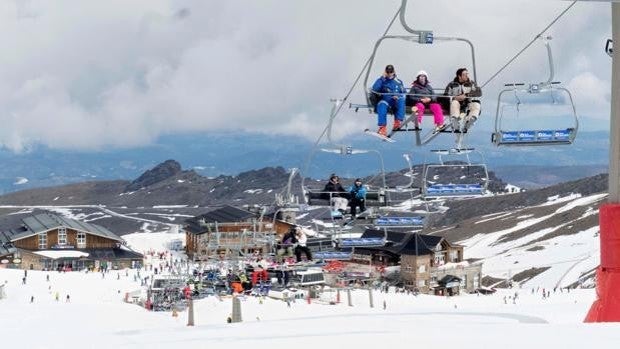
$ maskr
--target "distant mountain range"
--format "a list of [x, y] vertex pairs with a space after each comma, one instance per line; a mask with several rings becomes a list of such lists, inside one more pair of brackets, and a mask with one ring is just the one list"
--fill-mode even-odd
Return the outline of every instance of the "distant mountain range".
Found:
[[[7, 150], [0, 151], [0, 194], [24, 189], [53, 186], [95, 180], [130, 180], [167, 159], [175, 159], [184, 167], [204, 176], [236, 175], [242, 172], [268, 167], [299, 168], [309, 177], [322, 178], [333, 172], [352, 178], [367, 176], [381, 171], [381, 161], [375, 150], [382, 155], [385, 171], [394, 171], [404, 168], [403, 153], [409, 153], [416, 164], [433, 163], [439, 159], [428, 150], [453, 146], [451, 135], [442, 135], [429, 146], [419, 147], [413, 146], [412, 135], [398, 134], [394, 144], [377, 141], [375, 138], [364, 136], [360, 131], [359, 135], [349, 137], [343, 142], [358, 149], [368, 149], [373, 151], [363, 155], [345, 156], [319, 151], [307, 162], [313, 143], [302, 137], [245, 133], [224, 133], [179, 135], [162, 137], [156, 144], [142, 148], [124, 149], [109, 149], [87, 152], [56, 150], [43, 147], [34, 147], [23, 153], [17, 154]], [[479, 150], [481, 154], [475, 154], [471, 161], [487, 163], [488, 167], [509, 181], [527, 187], [536, 187], [558, 183], [606, 171], [608, 159], [609, 134], [603, 131], [580, 132], [574, 146], [499, 148], [490, 145], [490, 131], [474, 130], [469, 138], [469, 145]], [[327, 144], [321, 148], [333, 148]]]

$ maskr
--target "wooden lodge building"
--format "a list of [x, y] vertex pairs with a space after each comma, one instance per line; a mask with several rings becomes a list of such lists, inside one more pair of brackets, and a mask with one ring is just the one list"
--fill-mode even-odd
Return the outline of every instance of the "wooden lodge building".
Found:
[[142, 255], [126, 247], [123, 239], [105, 228], [97, 225], [63, 217], [48, 213], [23, 218], [21, 227], [0, 232], [0, 260], [2, 264], [25, 269], [50, 270], [80, 270], [86, 268], [122, 268], [135, 267], [141, 264], [143, 259]]
[[270, 252], [275, 240], [274, 222], [272, 217], [265, 217], [253, 212], [227, 205], [198, 216], [193, 217], [185, 221], [186, 243], [186, 252], [190, 260], [205, 260], [209, 258], [234, 258], [258, 251], [262, 254]]
[[[409, 289], [416, 289], [423, 293], [448, 294], [456, 294], [461, 289], [472, 292], [481, 286], [481, 264], [470, 265], [463, 260], [464, 246], [450, 244], [444, 237], [413, 233], [367, 229], [363, 234], [361, 238], [386, 238], [387, 243], [380, 247], [358, 247], [354, 249], [352, 259], [357, 262], [371, 265], [378, 269], [384, 267], [400, 265], [400, 275], [405, 287]], [[453, 282], [446, 285], [445, 280], [454, 280], [459, 279], [459, 287], [453, 288]]]

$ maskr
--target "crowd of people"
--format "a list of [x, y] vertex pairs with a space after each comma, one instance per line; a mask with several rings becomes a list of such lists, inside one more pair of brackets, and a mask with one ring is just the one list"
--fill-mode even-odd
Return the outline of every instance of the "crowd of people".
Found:
[[[387, 114], [390, 108], [394, 115], [393, 130], [397, 130], [402, 126], [407, 107], [411, 106], [411, 112], [417, 116], [418, 124], [421, 123], [425, 110], [429, 109], [434, 117], [435, 133], [447, 126], [444, 122], [443, 108], [431, 85], [428, 72], [422, 70], [417, 73], [408, 93], [402, 81], [397, 77], [394, 66], [390, 64], [386, 66], [383, 75], [376, 80], [372, 87], [372, 95], [371, 102], [375, 105], [378, 116], [378, 133], [387, 137]], [[449, 104], [446, 108], [450, 114], [450, 125], [454, 131], [466, 132], [476, 121], [480, 113], [480, 101], [475, 98], [482, 96], [482, 92], [474, 80], [469, 79], [469, 71], [465, 68], [459, 68], [456, 72], [456, 76], [446, 87], [443, 95]]]

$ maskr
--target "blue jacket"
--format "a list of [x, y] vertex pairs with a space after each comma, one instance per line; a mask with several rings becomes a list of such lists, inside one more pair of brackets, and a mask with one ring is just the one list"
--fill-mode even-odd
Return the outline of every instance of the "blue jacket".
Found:
[[404, 86], [402, 81], [395, 76], [392, 80], [382, 76], [376, 80], [371, 89], [376, 92], [381, 93], [382, 99], [390, 99], [393, 95], [398, 94], [402, 94], [406, 93]]
[[351, 198], [355, 198], [359, 200], [364, 200], [366, 196], [367, 192], [366, 188], [362, 185], [358, 187], [354, 184], [348, 189], [349, 193], [351, 193]]

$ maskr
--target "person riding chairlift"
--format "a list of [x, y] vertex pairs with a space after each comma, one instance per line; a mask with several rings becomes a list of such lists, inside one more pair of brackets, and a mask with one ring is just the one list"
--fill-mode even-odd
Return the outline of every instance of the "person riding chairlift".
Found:
[[302, 229], [298, 227], [296, 231], [295, 238], [297, 245], [295, 248], [296, 261], [301, 263], [302, 259], [300, 255], [305, 254], [307, 260], [310, 261], [312, 260], [312, 255], [310, 250], [307, 246], [307, 236]]
[[[453, 96], [450, 106], [450, 116], [452, 129], [456, 131], [466, 132], [476, 121], [480, 113], [480, 101], [470, 98], [482, 96], [482, 91], [470, 77], [466, 68], [459, 68], [453, 81], [448, 84], [444, 94], [447, 96]], [[469, 111], [465, 118], [465, 123], [461, 130], [461, 112], [469, 107]]]
[[429, 108], [433, 114], [434, 118], [435, 130], [438, 131], [444, 127], [444, 115], [440, 104], [438, 103], [432, 87], [428, 79], [428, 75], [426, 71], [422, 70], [416, 74], [416, 79], [412, 84], [410, 92], [413, 96], [408, 96], [413, 103], [412, 111], [417, 113], [417, 118], [418, 124], [421, 124], [424, 113], [426, 108]]
[[405, 93], [406, 91], [401, 80], [396, 77], [394, 66], [390, 64], [386, 66], [384, 74], [376, 80], [372, 87], [372, 91], [378, 94], [380, 98], [376, 106], [378, 117], [378, 124], [379, 128], [377, 133], [383, 136], [387, 136], [387, 128], [386, 130], [388, 108], [391, 108], [394, 114], [395, 120], [394, 118], [393, 130], [399, 129], [404, 119], [406, 105], [405, 104]]

